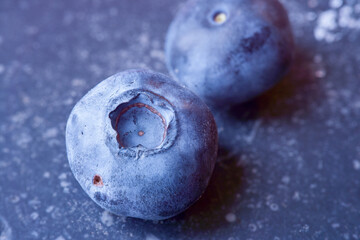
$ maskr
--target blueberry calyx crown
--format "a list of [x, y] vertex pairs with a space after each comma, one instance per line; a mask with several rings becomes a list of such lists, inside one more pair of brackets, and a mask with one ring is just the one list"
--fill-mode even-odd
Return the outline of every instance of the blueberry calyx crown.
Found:
[[116, 133], [116, 140], [118, 144], [119, 153], [139, 157], [139, 154], [149, 154], [164, 150], [172, 145], [176, 137], [177, 132], [176, 127], [176, 119], [175, 112], [172, 105], [168, 100], [157, 94], [150, 91], [139, 89], [135, 89], [124, 93], [119, 97], [117, 102], [121, 104], [116, 104], [116, 108], [109, 113], [111, 124]]

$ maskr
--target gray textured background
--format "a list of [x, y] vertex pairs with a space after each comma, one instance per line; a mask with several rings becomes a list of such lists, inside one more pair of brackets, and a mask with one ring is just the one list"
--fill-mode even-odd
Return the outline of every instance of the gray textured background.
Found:
[[0, 0], [0, 239], [54, 239], [58, 240], [81, 239], [249, 239], [360, 239], [360, 233], [360, 53], [360, 4], [359, 0], [303, 1], [289, 0], [284, 3], [289, 12], [298, 47], [295, 64], [287, 77], [268, 93], [242, 106], [236, 114], [219, 125], [220, 138], [228, 140], [226, 150], [222, 149], [211, 183], [202, 199], [186, 212], [168, 221], [153, 222], [115, 216], [105, 212], [88, 198], [73, 177], [67, 162], [64, 135], [66, 120], [74, 104], [90, 89], [102, 80], [116, 72], [130, 68], [147, 68], [166, 73], [163, 48], [167, 27], [182, 1], [148, 0], [48, 1]]

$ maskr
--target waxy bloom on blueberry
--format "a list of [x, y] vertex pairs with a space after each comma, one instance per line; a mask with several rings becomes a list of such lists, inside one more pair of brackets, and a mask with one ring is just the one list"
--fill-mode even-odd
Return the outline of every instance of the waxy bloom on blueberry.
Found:
[[79, 101], [74, 108], [68, 120], [66, 132], [66, 141], [69, 163], [75, 177], [85, 191], [97, 204], [115, 214], [145, 219], [157, 220], [169, 218], [185, 210], [197, 200], [204, 191], [209, 181], [215, 164], [217, 152], [217, 131], [215, 121], [208, 107], [196, 96], [191, 92], [164, 75], [145, 70], [130, 70], [115, 75], [103, 81], [94, 88]]
[[168, 31], [165, 50], [168, 69], [174, 78], [189, 88], [202, 98], [211, 106], [230, 106], [244, 102], [262, 93], [274, 85], [287, 72], [293, 56], [293, 37], [287, 14], [282, 5], [276, 0], [190, 0], [185, 4], [172, 23]]

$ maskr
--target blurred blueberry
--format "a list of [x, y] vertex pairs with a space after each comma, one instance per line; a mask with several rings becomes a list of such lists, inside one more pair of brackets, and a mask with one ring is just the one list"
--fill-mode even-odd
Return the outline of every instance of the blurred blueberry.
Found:
[[287, 72], [293, 56], [293, 37], [287, 14], [282, 5], [276, 0], [189, 0], [179, 12], [169, 28], [166, 43], [166, 57], [168, 68], [174, 78], [192, 90], [211, 106], [223, 106], [235, 105], [246, 101], [262, 93], [273, 86]]
[[74, 108], [68, 120], [66, 132], [66, 141], [69, 163], [75, 177], [85, 191], [97, 204], [111, 212], [120, 215], [153, 220], [159, 220], [171, 217], [185, 210], [199, 198], [207, 186], [215, 164], [217, 152], [217, 131], [215, 121], [208, 107], [196, 96], [191, 92], [164, 75], [145, 70], [130, 70], [115, 75], [103, 81], [94, 88], [79, 101]]

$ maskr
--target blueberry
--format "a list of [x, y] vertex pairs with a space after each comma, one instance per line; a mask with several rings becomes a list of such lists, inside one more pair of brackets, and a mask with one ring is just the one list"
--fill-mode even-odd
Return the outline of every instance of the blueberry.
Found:
[[287, 14], [282, 5], [276, 0], [189, 0], [179, 12], [169, 28], [165, 45], [167, 66], [172, 76], [190, 89], [212, 106], [235, 105], [246, 101], [262, 93], [271, 87], [287, 72], [293, 56], [293, 37]]
[[66, 143], [69, 162], [73, 174], [84, 190], [98, 205], [111, 212], [120, 215], [152, 220], [160, 220], [174, 216], [185, 210], [199, 198], [207, 186], [215, 164], [217, 152], [217, 128], [213, 117], [207, 106], [194, 94], [166, 76], [146, 70], [131, 70], [116, 74], [100, 83], [81, 99], [74, 108], [67, 122], [66, 135]]

